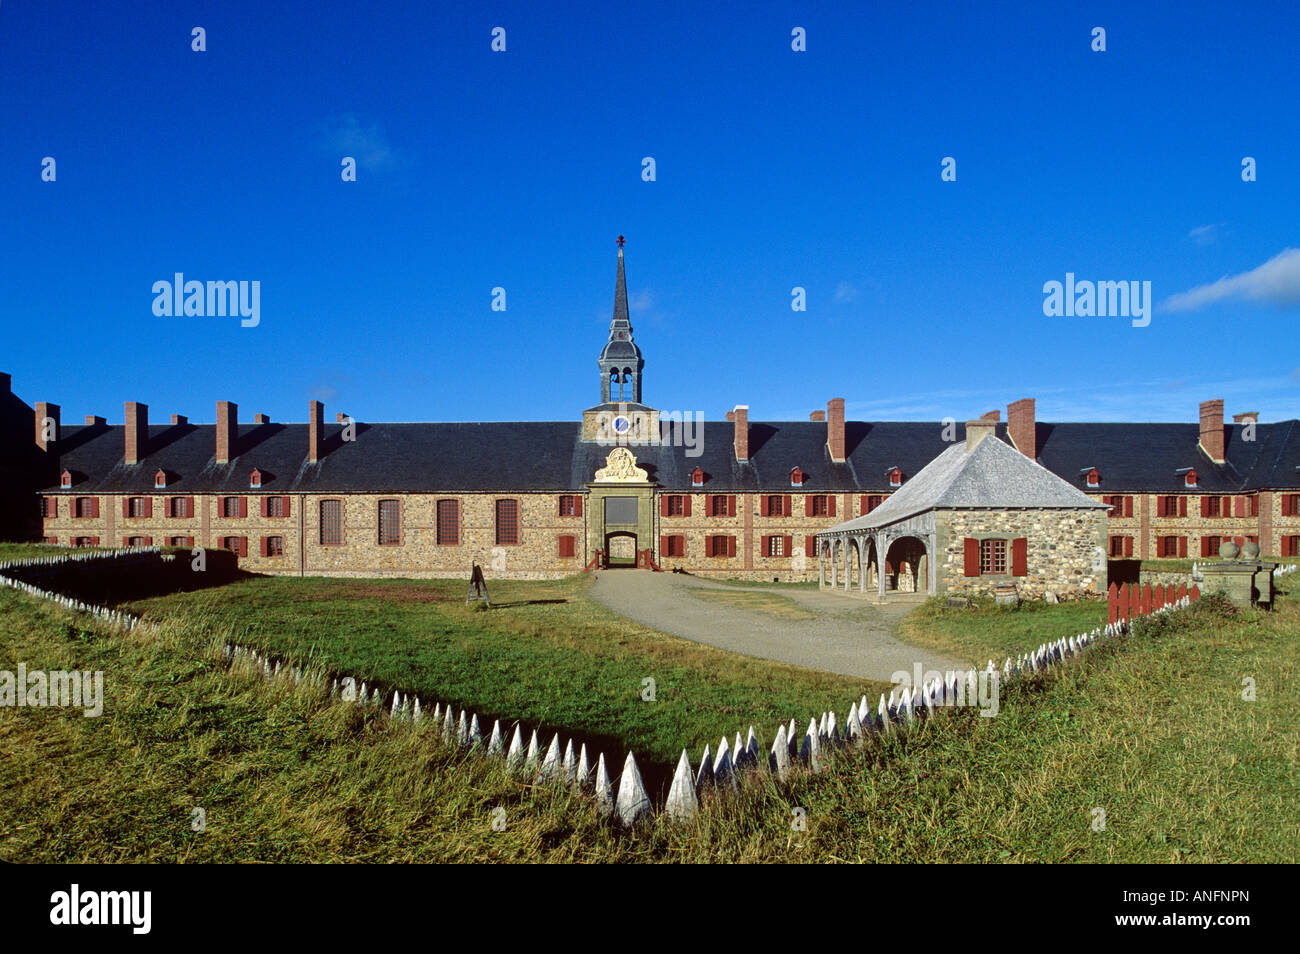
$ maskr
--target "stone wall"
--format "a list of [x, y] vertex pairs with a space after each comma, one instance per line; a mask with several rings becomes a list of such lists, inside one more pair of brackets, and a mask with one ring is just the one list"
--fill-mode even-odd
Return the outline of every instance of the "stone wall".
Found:
[[[1104, 595], [1107, 587], [1106, 563], [1103, 550], [1107, 526], [1105, 511], [1084, 509], [1050, 510], [1037, 509], [1000, 511], [983, 510], [940, 512], [937, 516], [938, 531], [937, 588], [939, 593], [991, 594], [998, 583], [1014, 583], [1021, 598], [1042, 598], [1048, 590], [1065, 599]], [[1008, 570], [1011, 570], [1011, 540], [1018, 537], [1027, 538], [1027, 575], [1018, 577], [1008, 574], [965, 577], [964, 540], [968, 537], [980, 539], [999, 538], [1008, 540]]]
[[[1187, 538], [1187, 559], [1202, 559], [1201, 536], [1256, 538], [1264, 555], [1282, 555], [1283, 537], [1300, 535], [1300, 514], [1282, 516], [1281, 492], [1267, 491], [1247, 495], [1215, 494], [1235, 501], [1239, 496], [1249, 502], [1252, 497], [1259, 497], [1258, 516], [1233, 516], [1201, 517], [1201, 494], [1172, 492], [1166, 495], [1146, 494], [1114, 494], [1133, 498], [1132, 515], [1111, 517], [1109, 535], [1131, 537], [1134, 541], [1131, 559], [1159, 559], [1158, 538], [1166, 536]], [[1186, 497], [1188, 514], [1184, 517], [1158, 517], [1158, 496]], [[1090, 493], [1099, 503], [1106, 494]], [[1217, 559], [1217, 550], [1210, 556]]]

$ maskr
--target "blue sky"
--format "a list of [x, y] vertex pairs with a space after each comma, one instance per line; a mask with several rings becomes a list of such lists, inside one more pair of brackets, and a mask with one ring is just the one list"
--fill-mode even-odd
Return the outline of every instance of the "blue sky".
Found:
[[[67, 423], [93, 412], [120, 422], [124, 399], [148, 402], [155, 422], [172, 412], [211, 422], [219, 398], [282, 421], [303, 421], [310, 397], [364, 420], [574, 420], [600, 397], [596, 363], [612, 310], [617, 234], [624, 234], [633, 327], [645, 355], [645, 401], [718, 419], [737, 402], [751, 405], [751, 419], [798, 419], [842, 396], [853, 419], [964, 419], [1031, 395], [1042, 420], [1195, 420], [1198, 401], [1223, 396], [1228, 414], [1257, 409], [1267, 421], [1300, 416], [1300, 252], [1300, 150], [1295, 3], [943, 3], [904, 5], [697, 4], [29, 3], [0, 4], [0, 311], [8, 333], [0, 365], [24, 399], [59, 402]], [[237, 318], [155, 316], [152, 286], [179, 271], [188, 279], [260, 281], [260, 324], [245, 329]], [[1121, 317], [1045, 317], [1043, 284], [1076, 279], [1150, 282], [1157, 306], [1146, 328]], [[342, 156], [358, 159], [357, 182], [340, 181]], [[792, 287], [806, 288], [807, 311], [791, 311]], [[791, 51], [792, 28], [806, 29], [807, 52]], [[956, 159], [956, 182], [940, 181], [943, 157]], [[206, 29], [206, 52], [191, 51], [192, 27]], [[1241, 181], [1244, 156], [1256, 158], [1257, 181]], [[44, 156], [56, 159], [56, 181], [41, 181]], [[506, 52], [490, 50], [496, 26], [506, 28]], [[1095, 26], [1106, 29], [1106, 52], [1090, 49]], [[644, 156], [655, 158], [656, 181], [642, 181]], [[506, 311], [490, 308], [496, 286], [506, 288]]]

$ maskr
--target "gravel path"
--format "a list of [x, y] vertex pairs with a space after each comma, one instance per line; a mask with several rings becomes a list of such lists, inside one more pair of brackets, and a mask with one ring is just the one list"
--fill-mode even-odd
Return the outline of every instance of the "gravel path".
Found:
[[[898, 622], [916, 603], [869, 604], [858, 598], [818, 590], [733, 586], [684, 575], [637, 570], [606, 570], [599, 572], [590, 592], [591, 597], [618, 613], [650, 627], [691, 640], [738, 653], [861, 678], [888, 681], [897, 670], [911, 671], [918, 661], [925, 670], [947, 671], [966, 668], [958, 661], [908, 646], [894, 637]], [[736, 608], [696, 597], [691, 591], [701, 588], [764, 593], [788, 597], [819, 615], [814, 620], [783, 620], [761, 611]]]

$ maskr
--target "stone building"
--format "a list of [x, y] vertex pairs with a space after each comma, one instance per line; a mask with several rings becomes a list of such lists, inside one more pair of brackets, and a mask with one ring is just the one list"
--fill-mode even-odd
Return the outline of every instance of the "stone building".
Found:
[[[0, 375], [0, 422], [13, 448], [2, 469], [11, 535], [67, 545], [163, 544], [230, 548], [250, 571], [285, 574], [435, 577], [464, 577], [475, 559], [498, 577], [554, 577], [609, 563], [685, 570], [702, 575], [788, 580], [819, 579], [818, 533], [879, 509], [967, 434], [960, 423], [846, 421], [844, 400], [836, 397], [803, 421], [750, 421], [749, 405], [737, 404], [724, 421], [700, 421], [646, 404], [643, 355], [629, 319], [622, 247], [618, 249], [613, 317], [598, 357], [599, 401], [567, 422], [385, 423], [326, 418], [323, 404], [311, 401], [306, 423], [278, 423], [260, 414], [242, 422], [235, 402], [217, 402], [214, 424], [196, 424], [176, 413], [166, 423], [151, 423], [147, 404], [128, 400], [121, 425], [90, 414], [82, 424], [62, 423], [59, 405], [42, 401], [30, 407], [11, 393], [8, 375]], [[1247, 414], [1224, 426], [1222, 400], [1203, 403], [1200, 424], [1037, 423], [1032, 398], [984, 416], [997, 440], [1111, 509], [1105, 552], [1113, 558], [1213, 553], [1222, 539], [1257, 539], [1266, 554], [1300, 554], [1300, 421], [1262, 424]], [[896, 581], [886, 554], [886, 585]]]
[[842, 586], [845, 591], [884, 597], [887, 591], [923, 593], [927, 595], [990, 593], [997, 584], [1013, 584], [1020, 597], [1041, 597], [1048, 592], [1074, 598], [1105, 593], [1107, 584], [1107, 507], [991, 435], [997, 427], [992, 420], [968, 422], [963, 443], [952, 445], [921, 470], [908, 484], [872, 512], [819, 532], [819, 581], [823, 588]]

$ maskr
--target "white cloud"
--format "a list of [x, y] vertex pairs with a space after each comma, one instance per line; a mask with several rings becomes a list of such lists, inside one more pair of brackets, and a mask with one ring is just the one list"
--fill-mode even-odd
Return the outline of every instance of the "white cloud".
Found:
[[1197, 244], [1204, 246], [1212, 244], [1217, 241], [1217, 233], [1218, 225], [1211, 224], [1193, 228], [1188, 234], [1188, 238]]
[[653, 296], [648, 290], [629, 294], [627, 300], [628, 308], [630, 313], [644, 313], [653, 307]]
[[846, 303], [855, 299], [858, 295], [858, 290], [852, 283], [845, 281], [840, 281], [836, 287], [834, 292], [833, 299], [834, 303]]
[[356, 114], [346, 113], [325, 122], [321, 138], [321, 145], [323, 149], [340, 157], [347, 155], [355, 158], [359, 167], [373, 172], [394, 163], [395, 155], [381, 124], [377, 122], [364, 123]]
[[1300, 249], [1289, 248], [1265, 263], [1247, 272], [1222, 278], [1217, 281], [1169, 297], [1161, 305], [1161, 311], [1172, 312], [1195, 310], [1220, 301], [1242, 299], [1285, 307], [1300, 306]]

